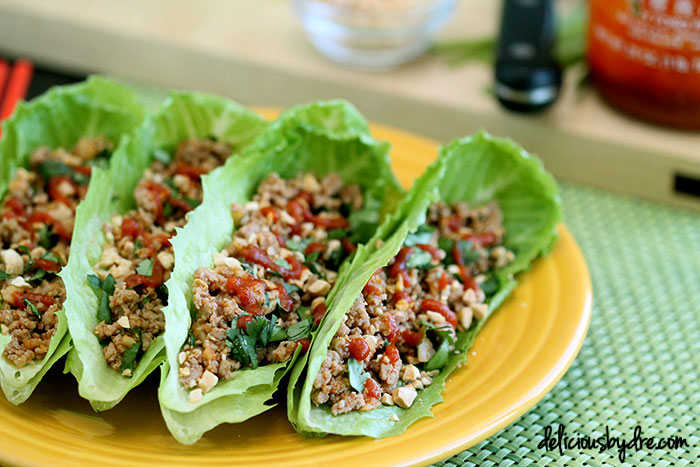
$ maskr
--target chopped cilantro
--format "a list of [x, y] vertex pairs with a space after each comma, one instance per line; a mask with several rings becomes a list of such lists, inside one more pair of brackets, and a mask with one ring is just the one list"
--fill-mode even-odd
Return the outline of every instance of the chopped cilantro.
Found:
[[304, 252], [310, 243], [312, 243], [312, 239], [302, 239], [298, 241], [291, 239], [286, 240], [286, 247], [291, 250], [297, 251]]
[[24, 245], [22, 245], [17, 248], [21, 251], [21, 252], [31, 257], [31, 253], [30, 248]]
[[66, 164], [60, 161], [51, 159], [43, 162], [38, 166], [38, 171], [44, 180], [48, 180], [55, 177], [62, 176], [69, 176], [73, 174], [73, 170]]
[[255, 339], [252, 337], [245, 334], [235, 326], [235, 320], [231, 328], [226, 331], [227, 338], [226, 343], [230, 348], [234, 359], [245, 365], [249, 365], [255, 370], [258, 366], [258, 362], [255, 347]]
[[311, 311], [309, 306], [300, 306], [296, 311], [301, 320], [309, 319], [311, 321], [312, 317]]
[[246, 333], [251, 337], [252, 337], [264, 347], [266, 347], [268, 343], [283, 340], [288, 336], [285, 330], [276, 324], [276, 319], [273, 315], [271, 320], [264, 317], [259, 317], [247, 323], [246, 328]]
[[273, 276], [282, 277], [282, 278], [284, 277], [282, 273], [278, 271], [271, 269], [269, 269], [265, 271]]
[[155, 149], [152, 153], [153, 159], [160, 162], [164, 164], [168, 164], [170, 163], [172, 158], [170, 154], [166, 151], [162, 149]]
[[328, 239], [338, 239], [346, 237], [350, 234], [349, 233], [347, 229], [332, 229], [327, 232], [327, 235]]
[[140, 238], [137, 238], [134, 243], [134, 251], [137, 251], [142, 249], [145, 248]]
[[265, 303], [264, 301], [264, 306], [267, 308], [269, 308], [270, 304], [270, 299], [268, 294], [266, 290], [264, 293]]
[[138, 265], [136, 269], [136, 273], [142, 275], [151, 277], [153, 270], [154, 261], [152, 258], [148, 258], [141, 261]]
[[364, 369], [363, 365], [354, 358], [350, 358], [348, 362], [349, 381], [352, 388], [361, 393], [364, 391], [364, 383], [370, 376]]
[[192, 207], [193, 209], [197, 207], [200, 203], [200, 201], [196, 199], [187, 197], [183, 197], [184, 201]]
[[335, 270], [339, 269], [340, 265], [344, 259], [343, 248], [337, 248], [331, 252], [327, 263], [330, 268]]
[[255, 272], [255, 268], [250, 264], [245, 261], [241, 260], [239, 260], [240, 263], [244, 270], [254, 277], [255, 277], [256, 273]]
[[37, 269], [28, 279], [29, 282], [43, 279], [44, 277], [47, 273], [45, 270], [41, 269]]
[[115, 281], [112, 275], [110, 273], [103, 282], [97, 275], [92, 274], [87, 276], [88, 283], [95, 293], [98, 299], [97, 319], [98, 323], [103, 321], [107, 324], [112, 324], [112, 317], [109, 305], [109, 299], [111, 295], [113, 295], [115, 287]]
[[306, 256], [304, 260], [304, 264], [308, 267], [312, 273], [320, 277], [324, 277], [319, 270], [316, 262], [320, 254], [320, 251], [316, 251]]
[[480, 256], [479, 252], [474, 250], [474, 246], [471, 241], [461, 240], [457, 240], [457, 246], [463, 259], [464, 264], [468, 265], [475, 262], [479, 260]]
[[139, 308], [143, 309], [144, 306], [152, 300], [148, 297], [144, 297], [140, 303], [140, 304]]
[[482, 290], [486, 296], [491, 296], [497, 292], [499, 288], [499, 282], [497, 278], [493, 275], [489, 275], [485, 281], [480, 284]]
[[59, 258], [55, 256], [52, 252], [47, 252], [40, 257], [60, 264], [61, 263]]
[[311, 322], [309, 319], [305, 319], [290, 326], [287, 330], [288, 339], [293, 341], [297, 341], [301, 339], [310, 339], [311, 335]]
[[300, 290], [300, 288], [292, 284], [286, 283], [288, 282], [283, 282], [282, 284], [287, 293], [287, 294], [291, 294]]
[[128, 370], [132, 373], [125, 377], [132, 377], [135, 366], [137, 356], [140, 349], [141, 348], [142, 334], [141, 330], [137, 328], [133, 329], [136, 331], [138, 339], [132, 346], [125, 350], [121, 360], [121, 364], [120, 369], [123, 372]]
[[450, 348], [450, 344], [447, 339], [443, 339], [441, 343], [436, 352], [425, 365], [425, 369], [429, 371], [439, 369], [444, 367], [447, 363], [449, 358]]
[[174, 212], [174, 207], [168, 202], [163, 203], [162, 216], [165, 218], [171, 217]]
[[8, 279], [12, 277], [11, 275], [2, 270], [0, 270], [0, 281]]
[[274, 263], [277, 265], [285, 269], [291, 270], [291, 265], [283, 258], [279, 258], [274, 261]]
[[191, 328], [188, 332], [188, 343], [192, 346], [194, 347], [195, 345], [196, 340], [194, 334], [193, 335]]
[[411, 268], [427, 269], [431, 267], [432, 255], [428, 252], [415, 248], [414, 248], [412, 253], [406, 261], [406, 267], [410, 269]]
[[27, 299], [25, 297], [24, 302], [28, 308], [29, 306], [31, 312], [40, 320], [41, 320], [41, 315], [36, 306], [31, 302]]
[[53, 233], [52, 227], [48, 225], [43, 225], [39, 232], [39, 239], [38, 241], [39, 245], [48, 250], [52, 248], [56, 244], [58, 240], [58, 236]]
[[404, 246], [414, 246], [420, 244], [429, 244], [433, 234], [434, 228], [424, 224], [419, 226], [417, 230], [407, 236], [404, 242]]

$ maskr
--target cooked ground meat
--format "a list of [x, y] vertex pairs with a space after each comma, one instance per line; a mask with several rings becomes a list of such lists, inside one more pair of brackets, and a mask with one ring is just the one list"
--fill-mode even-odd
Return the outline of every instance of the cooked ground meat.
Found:
[[2, 353], [6, 359], [18, 368], [43, 358], [47, 352], [58, 322], [56, 314], [65, 299], [65, 290], [61, 279], [56, 275], [67, 262], [74, 221], [75, 209], [86, 193], [92, 166], [105, 163], [113, 145], [105, 137], [80, 140], [70, 153], [61, 148], [53, 151], [43, 146], [31, 154], [29, 169], [19, 168], [9, 186], [0, 213], [0, 332], [13, 337]]
[[177, 227], [182, 227], [186, 222], [186, 214], [200, 203], [203, 195], [200, 177], [221, 165], [232, 152], [232, 147], [224, 142], [193, 139], [179, 143], [171, 161], [156, 160], [145, 172], [134, 192], [137, 207], [123, 216], [115, 216], [104, 228], [107, 241], [101, 258], [94, 268], [103, 285], [110, 275], [114, 282], [114, 290], [110, 297], [109, 305], [111, 316], [97, 324], [94, 332], [103, 346], [103, 355], [110, 366], [127, 377], [131, 376], [140, 356], [164, 330], [165, 322], [162, 309], [167, 303], [167, 296], [162, 286], [169, 277], [174, 265], [174, 258], [170, 241]]
[[316, 405], [329, 404], [334, 415], [360, 410], [371, 410], [383, 403], [389, 405], [397, 404], [405, 408], [411, 406], [419, 390], [432, 383], [432, 379], [447, 361], [447, 356], [455, 350], [454, 341], [457, 331], [465, 331], [488, 313], [487, 296], [494, 292], [489, 273], [513, 261], [513, 254], [501, 245], [504, 233], [500, 211], [495, 202], [475, 209], [461, 202], [451, 206], [442, 201], [430, 206], [426, 225], [408, 237], [398, 254], [384, 267], [375, 272], [345, 317], [331, 343], [328, 354], [314, 382], [311, 398]]
[[312, 174], [301, 174], [290, 180], [283, 180], [274, 172], [260, 184], [253, 200], [243, 205], [233, 204], [232, 215], [238, 227], [230, 244], [213, 258], [214, 268], [199, 268], [194, 274], [193, 299], [197, 313], [190, 332], [190, 337], [180, 354], [180, 381], [185, 388], [191, 389], [190, 400], [196, 401], [220, 379], [230, 379], [237, 369], [287, 361], [299, 346], [308, 347], [311, 330], [320, 323], [326, 311], [325, 298], [337, 277], [337, 272], [344, 259], [356, 249], [350, 238], [348, 215], [363, 206], [362, 192], [357, 185], [345, 185], [339, 176], [331, 174], [319, 180]]

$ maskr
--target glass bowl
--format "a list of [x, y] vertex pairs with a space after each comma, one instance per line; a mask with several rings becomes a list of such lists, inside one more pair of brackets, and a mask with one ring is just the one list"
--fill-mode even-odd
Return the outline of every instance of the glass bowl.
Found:
[[426, 51], [436, 33], [453, 14], [457, 0], [292, 0], [310, 41], [321, 54], [338, 63], [369, 70], [383, 70], [390, 69], [416, 58]]

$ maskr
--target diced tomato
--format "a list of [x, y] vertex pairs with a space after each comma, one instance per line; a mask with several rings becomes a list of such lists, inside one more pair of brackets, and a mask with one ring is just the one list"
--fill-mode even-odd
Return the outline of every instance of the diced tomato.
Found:
[[400, 290], [402, 291], [396, 291], [393, 296], [391, 301], [395, 304], [402, 300], [404, 300], [409, 303], [413, 303], [413, 300], [409, 293], [405, 290]]
[[278, 211], [275, 207], [271, 206], [267, 206], [260, 209], [261, 213], [264, 217], [269, 218], [271, 215], [273, 223], [274, 222], [278, 222], [280, 216]]
[[208, 171], [200, 167], [192, 165], [182, 163], [178, 163], [176, 168], [175, 173], [191, 177], [191, 178], [198, 179], [203, 175], [205, 175]]
[[278, 230], [273, 227], [272, 229], [271, 229], [277, 239], [278, 242], [281, 247], [286, 247], [286, 242], [283, 236]]
[[391, 269], [390, 275], [395, 278], [401, 275], [403, 279], [404, 288], [410, 286], [410, 278], [408, 272], [406, 268], [406, 262], [413, 250], [412, 247], [402, 247], [399, 251], [395, 258], [394, 264]]
[[410, 346], [417, 346], [421, 342], [425, 335], [425, 333], [411, 330], [406, 328], [401, 335], [405, 343]]
[[294, 307], [294, 302], [287, 292], [283, 285], [278, 284], [276, 287], [277, 293], [278, 291], [279, 302], [282, 307], [283, 308], [288, 311], [292, 311]]
[[298, 193], [297, 198], [303, 199], [308, 204], [309, 208], [313, 208], [314, 207], [313, 198], [313, 194], [305, 190], [303, 190]]
[[398, 348], [394, 345], [393, 344], [388, 346], [387, 347], [384, 352], [384, 355], [388, 358], [389, 362], [393, 364], [400, 360], [400, 354]]
[[130, 236], [135, 239], [141, 235], [142, 231], [140, 224], [134, 219], [130, 218], [124, 218], [122, 222], [121, 228], [122, 234], [126, 236]]
[[298, 346], [300, 345], [302, 349], [302, 353], [306, 353], [308, 350], [310, 346], [311, 342], [309, 339], [303, 338], [296, 341]]
[[238, 298], [240, 306], [249, 313], [255, 315], [262, 315], [264, 312], [260, 304], [261, 298], [267, 289], [267, 285], [263, 280], [255, 279], [250, 276], [246, 277], [238, 277], [232, 276], [227, 279], [227, 289]]
[[86, 176], [91, 176], [92, 168], [93, 167], [81, 165], [73, 165], [71, 166], [70, 166], [72, 170]]
[[57, 272], [61, 269], [61, 265], [58, 262], [42, 258], [34, 260], [34, 263], [38, 268], [48, 272]]
[[368, 296], [371, 295], [380, 296], [382, 293], [381, 285], [381, 281], [378, 275], [382, 270], [380, 267], [370, 278], [363, 288], [363, 293]]
[[350, 254], [357, 250], [356, 246], [350, 239], [346, 237], [341, 240], [343, 248], [345, 252], [345, 253]]
[[471, 241], [483, 247], [490, 246], [496, 242], [497, 238], [495, 233], [491, 232], [482, 232], [480, 233], [465, 233], [461, 235], [462, 239]]
[[459, 216], [455, 215], [450, 215], [447, 219], [447, 227], [452, 231], [458, 231], [460, 227], [462, 227], [463, 223]]
[[324, 244], [319, 242], [313, 242], [308, 245], [304, 251], [304, 255], [308, 255], [312, 254], [316, 252], [321, 252], [325, 251], [325, 247], [326, 248]]
[[395, 316], [390, 313], [386, 313], [382, 318], [385, 329], [382, 330], [382, 334], [386, 337], [389, 342], [393, 344], [398, 338], [398, 327]]
[[55, 303], [55, 299], [52, 297], [47, 295], [29, 292], [17, 292], [12, 295], [13, 302], [12, 305], [19, 309], [25, 309], [27, 306], [25, 299], [27, 300], [36, 306], [37, 304], [41, 303], [47, 308]]
[[47, 224], [52, 226], [55, 233], [61, 238], [67, 241], [71, 241], [72, 233], [67, 231], [63, 224], [53, 218], [52, 216], [45, 212], [37, 211], [32, 214], [29, 218], [27, 222], [27, 230], [31, 230], [32, 223], [42, 223]]
[[317, 227], [321, 227], [325, 230], [344, 229], [348, 228], [349, 224], [348, 220], [340, 215], [334, 214], [330, 214], [326, 215], [322, 215], [314, 216], [310, 221], [314, 223]]
[[3, 217], [8, 218], [21, 217], [25, 217], [26, 215], [25, 207], [22, 202], [18, 199], [14, 198], [8, 198], [5, 202], [5, 207], [10, 210], [3, 213]]
[[245, 329], [248, 323], [254, 320], [255, 318], [254, 316], [250, 315], [241, 315], [237, 320], [237, 322], [236, 327], [240, 329]]
[[435, 247], [431, 245], [425, 244], [417, 244], [416, 247], [431, 254], [431, 255], [436, 261], [440, 261], [440, 259], [439, 250]]
[[363, 394], [366, 398], [373, 399], [379, 399], [381, 395], [381, 391], [379, 385], [375, 380], [371, 378], [367, 378], [364, 383], [364, 387]]
[[77, 185], [73, 182], [71, 178], [67, 176], [57, 176], [49, 179], [47, 189], [50, 198], [67, 206], [73, 209], [73, 204], [70, 198], [62, 193], [60, 187], [62, 184], [67, 183], [71, 185], [75, 189], [77, 194]]
[[327, 307], [325, 303], [321, 303], [311, 310], [312, 317], [315, 325], [319, 325], [327, 311]]
[[452, 253], [455, 264], [458, 266], [459, 270], [460, 278], [462, 279], [463, 285], [465, 289], [472, 289], [478, 292], [479, 288], [478, 283], [469, 275], [467, 267], [464, 264], [463, 258], [456, 241], [452, 249]]
[[455, 328], [457, 324], [457, 318], [455, 313], [445, 304], [435, 299], [430, 298], [426, 298], [421, 301], [421, 309], [427, 311], [432, 311], [441, 314], [450, 325]]
[[165, 282], [164, 277], [165, 273], [165, 269], [161, 263], [156, 259], [154, 262], [151, 276], [149, 276], [138, 274], [131, 274], [125, 278], [125, 285], [127, 288], [131, 288], [142, 285], [151, 288], [156, 288], [160, 286]]
[[349, 343], [349, 351], [350, 355], [358, 361], [362, 361], [366, 359], [370, 356], [370, 350], [369, 346], [364, 339], [360, 338], [352, 338]]

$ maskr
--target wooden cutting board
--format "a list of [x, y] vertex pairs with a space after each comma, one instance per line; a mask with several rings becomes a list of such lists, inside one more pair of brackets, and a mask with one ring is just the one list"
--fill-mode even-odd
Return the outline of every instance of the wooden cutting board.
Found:
[[[593, 90], [576, 88], [582, 70], [568, 73], [562, 99], [548, 112], [538, 116], [523, 116], [503, 111], [486, 91], [492, 77], [489, 68], [479, 64], [452, 68], [436, 57], [426, 57], [393, 71], [381, 73], [358, 72], [333, 64], [322, 57], [308, 44], [290, 3], [283, 0], [124, 0], [116, 3], [110, 0], [0, 0], [0, 55], [23, 55], [46, 64], [84, 72], [102, 72], [128, 79], [174, 87], [196, 88], [229, 96], [245, 104], [284, 106], [314, 99], [341, 97], [349, 99], [370, 119], [412, 130], [443, 142], [483, 128], [498, 136], [509, 136], [543, 158], [548, 169], [561, 178], [700, 209], [700, 133], [671, 130], [637, 122], [607, 107]], [[496, 29], [499, 2], [460, 1], [455, 17], [441, 34], [441, 38], [488, 35]]]

